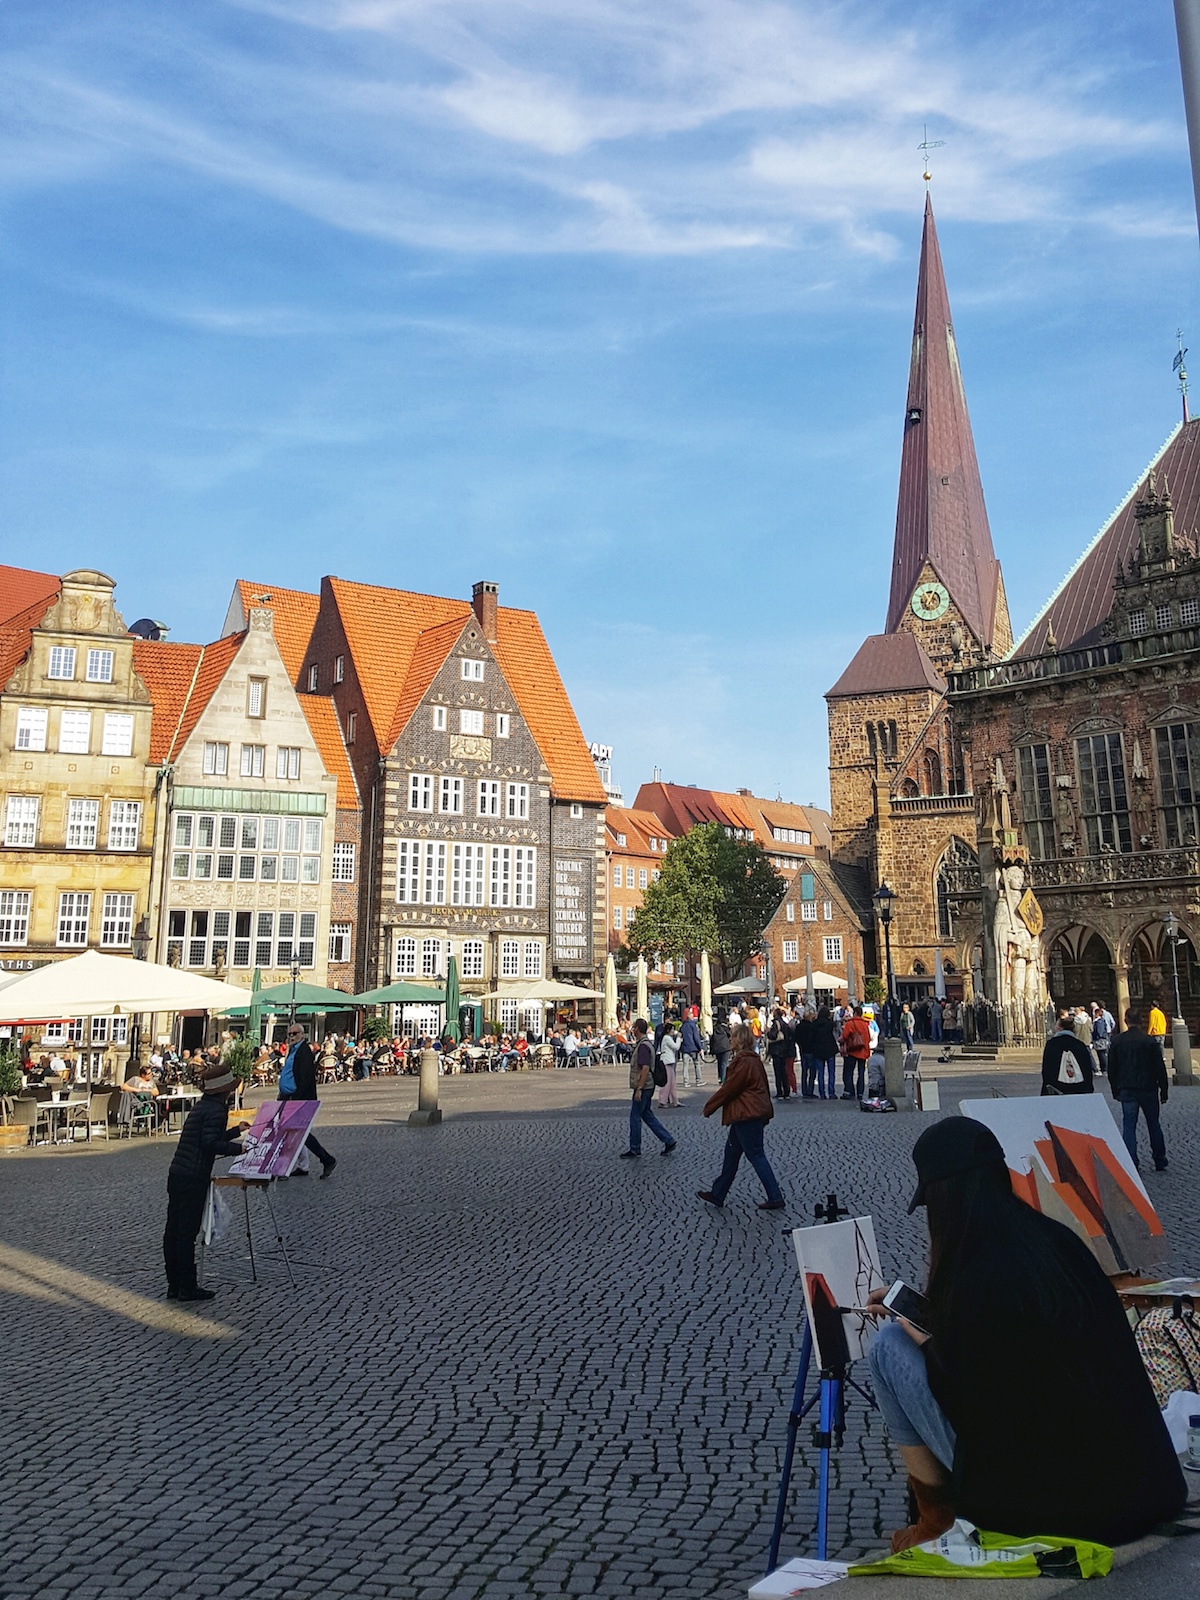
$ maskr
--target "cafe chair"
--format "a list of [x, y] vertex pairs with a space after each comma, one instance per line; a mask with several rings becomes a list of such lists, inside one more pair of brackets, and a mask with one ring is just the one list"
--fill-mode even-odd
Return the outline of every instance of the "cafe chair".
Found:
[[46, 1122], [48, 1132], [48, 1120], [42, 1112], [40, 1102], [34, 1098], [22, 1097], [14, 1100], [12, 1104], [12, 1125], [17, 1126], [25, 1126], [28, 1130], [27, 1144], [36, 1143], [37, 1130], [41, 1123]]
[[63, 1132], [67, 1142], [74, 1142], [76, 1130], [82, 1129], [85, 1139], [90, 1139], [89, 1114], [89, 1100], [87, 1095], [69, 1097], [63, 1119]]
[[90, 1141], [94, 1134], [109, 1139], [109, 1112], [113, 1091], [98, 1091], [93, 1093], [90, 1100], [86, 1119], [88, 1140]]

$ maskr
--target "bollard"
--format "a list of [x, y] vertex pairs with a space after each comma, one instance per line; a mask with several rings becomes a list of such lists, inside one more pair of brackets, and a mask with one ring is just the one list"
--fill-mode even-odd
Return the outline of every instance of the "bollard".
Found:
[[410, 1113], [408, 1121], [410, 1126], [426, 1126], [440, 1123], [443, 1117], [438, 1104], [439, 1082], [439, 1059], [437, 1051], [431, 1048], [427, 1048], [421, 1052], [419, 1074], [418, 1107]]
[[905, 1052], [902, 1041], [897, 1038], [888, 1038], [883, 1041], [885, 1064], [885, 1094], [901, 1109], [909, 1109], [909, 1103], [905, 1092], [904, 1071]]
[[1180, 1018], [1174, 1018], [1172, 1025], [1173, 1085], [1186, 1086], [1194, 1085], [1196, 1081], [1192, 1069], [1190, 1038], [1186, 1022]]

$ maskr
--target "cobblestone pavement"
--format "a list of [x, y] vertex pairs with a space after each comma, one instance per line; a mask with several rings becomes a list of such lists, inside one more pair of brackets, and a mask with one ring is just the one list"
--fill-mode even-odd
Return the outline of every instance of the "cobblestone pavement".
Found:
[[[789, 1196], [789, 1215], [758, 1213], [759, 1186], [745, 1170], [721, 1213], [693, 1199], [718, 1171], [721, 1130], [699, 1116], [703, 1091], [669, 1114], [680, 1147], [666, 1159], [651, 1139], [640, 1162], [621, 1162], [627, 1103], [624, 1068], [444, 1080], [442, 1126], [410, 1131], [413, 1079], [329, 1087], [319, 1129], [340, 1162], [331, 1181], [293, 1180], [277, 1188], [276, 1210], [295, 1262], [295, 1291], [277, 1260], [263, 1260], [256, 1285], [236, 1239], [208, 1264], [218, 1300], [194, 1312], [162, 1301], [160, 1242], [171, 1140], [20, 1154], [0, 1160], [0, 1295], [6, 1355], [0, 1411], [7, 1488], [0, 1506], [0, 1594], [3, 1600], [348, 1594], [443, 1600], [529, 1600], [547, 1594], [736, 1600], [763, 1567], [799, 1341], [801, 1294], [784, 1222], [801, 1223], [827, 1191], [874, 1215], [887, 1270], [922, 1273], [923, 1221], [905, 1215], [913, 1180], [909, 1150], [926, 1116], [864, 1116], [848, 1103], [788, 1103], [768, 1130], [768, 1150]], [[876, 1416], [855, 1405], [834, 1475], [832, 1542], [844, 1556], [873, 1551], [903, 1513], [901, 1482]], [[1174, 1094], [1164, 1116], [1173, 1165], [1151, 1181], [1180, 1269], [1195, 1268], [1200, 1090]], [[803, 1436], [785, 1553], [802, 1551], [814, 1514], [814, 1458]], [[1035, 1080], [998, 1071], [942, 1080], [945, 1107], [990, 1089], [1029, 1093]], [[271, 1243], [265, 1210], [257, 1224], [260, 1249]]]

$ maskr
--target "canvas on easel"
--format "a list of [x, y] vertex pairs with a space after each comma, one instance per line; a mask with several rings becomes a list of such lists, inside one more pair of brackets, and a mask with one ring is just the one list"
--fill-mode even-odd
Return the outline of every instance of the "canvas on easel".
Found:
[[254, 1122], [242, 1138], [243, 1152], [228, 1169], [229, 1176], [263, 1180], [289, 1177], [295, 1168], [319, 1110], [319, 1102], [314, 1100], [265, 1101], [256, 1111]]
[[961, 1113], [988, 1126], [1002, 1145], [1015, 1193], [1035, 1209], [1067, 1225], [1089, 1245], [1104, 1271], [1110, 1275], [1138, 1271], [1166, 1259], [1168, 1252], [1163, 1227], [1104, 1098], [1094, 1095], [1020, 1097], [961, 1102]]
[[863, 1355], [867, 1336], [873, 1331], [875, 1321], [860, 1314], [846, 1314], [841, 1308], [864, 1305], [869, 1291], [886, 1283], [879, 1262], [872, 1218], [863, 1216], [835, 1223], [795, 1229], [792, 1234], [804, 1292], [806, 1311], [820, 1369], [842, 1368]]

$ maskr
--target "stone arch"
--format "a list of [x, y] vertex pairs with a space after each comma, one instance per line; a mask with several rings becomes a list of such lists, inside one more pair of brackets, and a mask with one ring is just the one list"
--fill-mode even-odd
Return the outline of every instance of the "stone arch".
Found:
[[940, 795], [944, 792], [943, 787], [942, 764], [939, 753], [934, 748], [926, 748], [922, 757], [922, 770], [924, 785], [924, 790], [927, 795]]
[[951, 835], [943, 849], [933, 873], [933, 899], [938, 939], [949, 940], [955, 937], [953, 905], [950, 898], [958, 868], [973, 867], [978, 871], [978, 858], [975, 850], [967, 841], [956, 835]]
[[916, 797], [921, 793], [920, 788], [916, 780], [910, 777], [906, 777], [901, 783], [899, 793], [901, 798], [911, 798]]
[[1055, 933], [1047, 932], [1044, 938], [1047, 959], [1046, 972], [1051, 1001], [1057, 1006], [1087, 1004], [1098, 999], [1115, 1013], [1117, 1006], [1117, 986], [1113, 951], [1109, 939], [1094, 926], [1075, 923], [1061, 928]]
[[[1172, 966], [1171, 953], [1161, 918], [1156, 917], [1135, 928], [1126, 939], [1130, 1004], [1147, 1006], [1157, 1001], [1169, 1018], [1175, 1015], [1175, 973]], [[1190, 1027], [1195, 1027], [1200, 1011], [1200, 959], [1195, 931], [1181, 920], [1175, 953], [1181, 1010]]]

